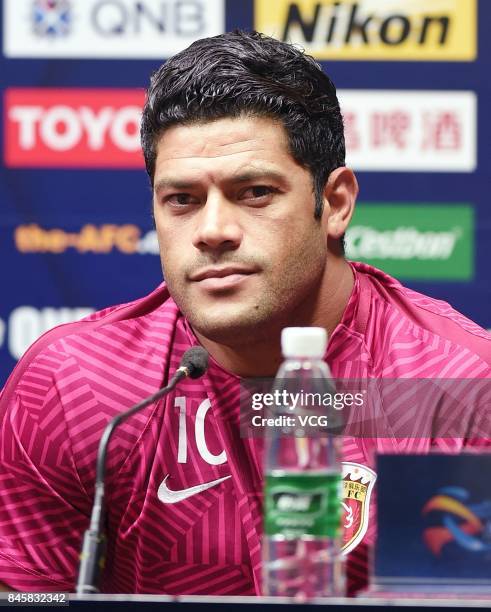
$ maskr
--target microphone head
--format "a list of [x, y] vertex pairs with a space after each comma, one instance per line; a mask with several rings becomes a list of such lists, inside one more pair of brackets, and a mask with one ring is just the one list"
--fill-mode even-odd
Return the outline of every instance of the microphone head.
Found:
[[180, 367], [185, 367], [188, 371], [188, 376], [193, 379], [198, 378], [204, 374], [208, 366], [208, 353], [202, 346], [194, 346], [186, 351], [182, 357]]

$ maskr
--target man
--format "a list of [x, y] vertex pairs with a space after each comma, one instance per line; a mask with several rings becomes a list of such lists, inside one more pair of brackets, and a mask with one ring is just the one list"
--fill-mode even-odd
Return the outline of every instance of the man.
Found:
[[[101, 434], [110, 419], [166, 383], [188, 347], [201, 343], [211, 354], [210, 367], [200, 380], [183, 382], [171, 395], [126, 421], [117, 431], [110, 446], [107, 480], [108, 553], [103, 588], [108, 592], [225, 594], [260, 594], [262, 506], [261, 440], [239, 437], [238, 392], [241, 377], [273, 376], [281, 360], [279, 334], [285, 326], [323, 326], [331, 337], [326, 356], [335, 377], [490, 377], [490, 343], [486, 332], [443, 303], [412, 292], [378, 270], [344, 260], [342, 239], [353, 212], [358, 189], [354, 173], [344, 166], [343, 126], [334, 86], [312, 59], [291, 46], [254, 33], [235, 32], [196, 42], [163, 65], [152, 78], [142, 119], [142, 144], [153, 191], [153, 207], [166, 283], [143, 299], [96, 313], [83, 321], [60, 327], [42, 337], [25, 355], [7, 383], [0, 404], [2, 439], [0, 472], [0, 580], [10, 588], [20, 590], [73, 590], [82, 534], [87, 526], [93, 495], [96, 453]], [[354, 437], [345, 441], [344, 457], [351, 470], [373, 467], [372, 444]], [[365, 581], [366, 545], [373, 540], [373, 521], [360, 525], [366, 539], [351, 552], [352, 587]]]

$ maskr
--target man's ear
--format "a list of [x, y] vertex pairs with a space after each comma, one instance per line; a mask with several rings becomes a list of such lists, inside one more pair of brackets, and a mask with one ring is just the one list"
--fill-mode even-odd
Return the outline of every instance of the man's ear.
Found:
[[352, 170], [346, 167], [339, 167], [331, 172], [326, 183], [324, 190], [324, 199], [325, 203], [324, 212], [328, 214], [327, 223], [327, 237], [334, 239], [338, 239], [342, 237], [346, 230], [352, 217], [358, 192], [358, 185], [357, 180]]

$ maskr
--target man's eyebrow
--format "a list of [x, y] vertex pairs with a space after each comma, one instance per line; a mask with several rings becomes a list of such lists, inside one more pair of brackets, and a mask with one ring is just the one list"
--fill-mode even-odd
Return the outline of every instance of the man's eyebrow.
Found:
[[249, 182], [255, 180], [263, 180], [267, 179], [279, 182], [285, 182], [286, 178], [284, 174], [270, 169], [252, 169], [238, 172], [231, 177], [231, 182], [242, 183]]
[[[266, 169], [251, 169], [237, 172], [226, 178], [224, 182], [237, 183], [245, 183], [257, 180], [270, 180], [283, 183], [287, 182], [285, 175], [274, 170]], [[162, 177], [154, 183], [154, 191], [157, 192], [166, 189], [170, 189], [181, 190], [190, 189], [199, 185], [199, 181], [194, 181], [191, 179], [181, 179], [169, 177]]]
[[159, 191], [165, 189], [174, 189], [179, 190], [188, 189], [196, 186], [198, 183], [197, 181], [187, 180], [182, 180], [164, 177], [155, 182], [154, 187], [154, 191]]

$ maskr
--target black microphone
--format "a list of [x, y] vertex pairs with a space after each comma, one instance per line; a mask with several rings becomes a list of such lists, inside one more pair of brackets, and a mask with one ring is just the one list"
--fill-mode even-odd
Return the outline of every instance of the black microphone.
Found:
[[202, 376], [208, 367], [208, 353], [202, 346], [194, 346], [186, 351], [182, 357], [180, 366], [175, 374], [185, 369], [185, 375], [190, 377], [192, 379], [196, 379]]
[[99, 593], [98, 583], [105, 563], [105, 536], [103, 528], [104, 508], [104, 491], [107, 450], [109, 442], [116, 428], [130, 416], [153, 403], [174, 389], [180, 380], [186, 377], [196, 379], [203, 375], [208, 366], [208, 352], [200, 346], [194, 346], [186, 351], [183, 356], [179, 367], [167, 386], [162, 388], [147, 398], [113, 418], [106, 427], [100, 441], [97, 458], [95, 490], [89, 528], [85, 531], [80, 558], [79, 571], [76, 590], [77, 594], [92, 593]]

